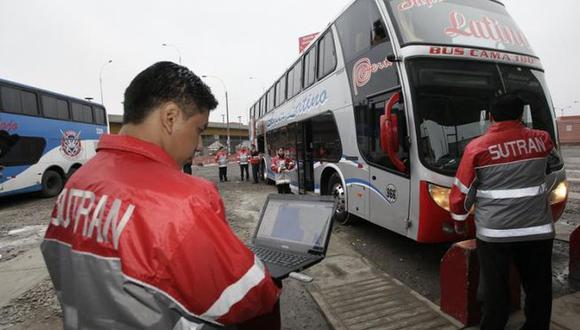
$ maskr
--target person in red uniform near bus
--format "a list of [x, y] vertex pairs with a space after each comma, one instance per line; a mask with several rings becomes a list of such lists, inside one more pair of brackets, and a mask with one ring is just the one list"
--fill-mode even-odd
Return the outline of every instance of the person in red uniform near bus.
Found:
[[219, 170], [219, 178], [220, 182], [228, 182], [227, 175], [228, 155], [223, 146], [219, 148], [219, 149], [215, 156], [215, 160], [218, 164]]
[[484, 135], [471, 141], [465, 148], [450, 195], [450, 209], [458, 233], [465, 233], [465, 221], [469, 214], [471, 207], [475, 205], [476, 240], [478, 257], [481, 272], [479, 296], [483, 303], [481, 329], [503, 329], [508, 319], [510, 306], [509, 283], [509, 272], [512, 261], [518, 270], [526, 296], [525, 303], [526, 322], [522, 329], [549, 329], [552, 298], [552, 273], [551, 262], [553, 239], [555, 235], [548, 199], [550, 188], [546, 186], [547, 159], [554, 146], [549, 134], [544, 131], [526, 128], [521, 122], [524, 103], [517, 95], [507, 95], [499, 98], [490, 108], [492, 125]]
[[281, 292], [261, 262], [233, 233], [225, 218], [224, 206], [214, 183], [182, 173], [181, 166], [190, 159], [201, 134], [207, 126], [209, 113], [218, 104], [208, 87], [187, 68], [170, 62], [159, 62], [149, 67], [134, 78], [125, 92], [123, 127], [118, 135], [103, 135], [99, 142], [96, 155], [75, 173], [57, 199], [41, 249], [63, 311], [64, 329], [204, 329], [230, 325], [257, 327], [272, 329], [280, 328], [278, 299]]
[[241, 181], [244, 181], [244, 172], [245, 174], [246, 181], [249, 181], [249, 171], [248, 166], [250, 155], [250, 154], [245, 146], [242, 146], [240, 150], [238, 152], [236, 156], [237, 161], [240, 167]]
[[255, 184], [259, 183], [259, 169], [261, 165], [261, 157], [259, 152], [256, 148], [255, 145], [252, 145], [250, 156], [250, 163], [252, 167], [252, 169], [253, 179]]
[[290, 186], [290, 177], [288, 173], [294, 168], [294, 163], [291, 158], [285, 156], [285, 152], [283, 148], [279, 148], [276, 156], [272, 160], [271, 169], [275, 174], [275, 180], [277, 188], [279, 193], [283, 194], [287, 194], [291, 193]]

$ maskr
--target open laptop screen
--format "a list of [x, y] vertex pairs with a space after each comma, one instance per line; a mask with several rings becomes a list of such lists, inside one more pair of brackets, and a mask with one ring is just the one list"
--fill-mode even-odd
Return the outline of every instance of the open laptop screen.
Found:
[[334, 209], [334, 202], [327, 202], [303, 200], [281, 200], [271, 199], [266, 206], [260, 226], [257, 233], [257, 239], [272, 239], [283, 242], [295, 243], [308, 246], [316, 250], [323, 250]]

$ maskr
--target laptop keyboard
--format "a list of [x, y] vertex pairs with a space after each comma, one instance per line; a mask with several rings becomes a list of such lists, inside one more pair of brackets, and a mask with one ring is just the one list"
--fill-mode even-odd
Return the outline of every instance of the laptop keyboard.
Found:
[[295, 266], [311, 258], [310, 256], [298, 255], [280, 251], [258, 247], [249, 247], [261, 260], [267, 262], [281, 265], [290, 267]]

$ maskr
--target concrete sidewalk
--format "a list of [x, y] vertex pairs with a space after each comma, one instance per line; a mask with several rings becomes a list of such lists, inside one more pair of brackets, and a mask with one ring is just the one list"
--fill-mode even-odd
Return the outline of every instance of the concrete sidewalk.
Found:
[[363, 257], [353, 250], [351, 245], [344, 241], [339, 236], [333, 236], [326, 259], [320, 264], [305, 272], [315, 279], [307, 288], [334, 329], [460, 329], [462, 325], [440, 312], [438, 307], [387, 274], [380, 271]]
[[[354, 250], [349, 243], [335, 234], [332, 238], [327, 256], [322, 263], [304, 272], [314, 278], [313, 282], [307, 285], [307, 289], [319, 306], [329, 322], [334, 329], [459, 329], [465, 328], [458, 321], [441, 312], [438, 306], [380, 270]], [[561, 330], [580, 329], [580, 292], [555, 299], [553, 303], [552, 329]], [[519, 311], [511, 316], [506, 330], [518, 329], [523, 325], [524, 319], [523, 312]], [[476, 326], [465, 329], [480, 329]]]

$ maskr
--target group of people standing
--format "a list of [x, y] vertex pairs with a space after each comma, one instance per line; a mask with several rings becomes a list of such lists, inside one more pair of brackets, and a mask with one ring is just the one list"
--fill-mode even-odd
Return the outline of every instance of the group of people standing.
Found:
[[[271, 169], [275, 174], [275, 181], [279, 193], [284, 194], [291, 193], [290, 186], [290, 179], [289, 172], [294, 169], [295, 165], [294, 161], [288, 156], [283, 148], [279, 148], [275, 157], [272, 158]], [[262, 157], [254, 145], [249, 152], [244, 145], [236, 154], [236, 160], [240, 167], [240, 177], [241, 181], [249, 181], [249, 165], [252, 165], [252, 174], [254, 183], [259, 183], [259, 177], [263, 175], [262, 161]], [[228, 154], [222, 146], [214, 156], [219, 168], [219, 176], [220, 182], [228, 182], [227, 176]]]
[[[244, 145], [236, 154], [236, 160], [240, 167], [240, 175], [241, 181], [250, 181], [249, 172], [249, 165], [252, 165], [252, 172], [253, 180], [256, 185], [259, 181], [259, 177], [261, 173], [261, 156], [257, 149], [253, 145], [249, 152]], [[224, 147], [220, 147], [215, 156], [215, 161], [217, 162], [219, 169], [219, 176], [220, 182], [228, 182], [227, 175], [228, 155]]]

